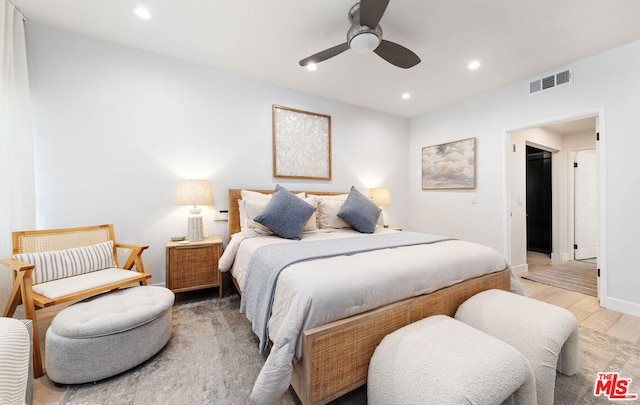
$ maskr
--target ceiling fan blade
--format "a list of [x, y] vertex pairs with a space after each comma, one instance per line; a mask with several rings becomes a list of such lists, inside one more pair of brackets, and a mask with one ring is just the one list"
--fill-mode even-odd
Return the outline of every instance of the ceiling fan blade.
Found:
[[383, 39], [378, 47], [373, 51], [378, 55], [393, 65], [406, 69], [414, 66], [421, 62], [420, 58], [412, 51], [398, 44]]
[[317, 53], [302, 60], [298, 63], [302, 66], [306, 66], [310, 63], [318, 63], [335, 56], [349, 49], [349, 45], [345, 42], [345, 43], [341, 44], [325, 50]]
[[378, 25], [388, 5], [389, 0], [360, 0], [360, 24], [365, 25], [371, 28], [375, 29]]

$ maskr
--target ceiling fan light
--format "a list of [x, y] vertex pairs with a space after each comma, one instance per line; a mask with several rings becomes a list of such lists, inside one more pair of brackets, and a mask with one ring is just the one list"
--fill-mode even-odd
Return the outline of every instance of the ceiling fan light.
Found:
[[136, 6], [132, 8], [135, 15], [136, 14], [139, 18], [144, 19], [146, 20], [151, 19], [151, 15], [148, 9], [144, 7], [140, 6]]
[[350, 48], [354, 51], [359, 53], [363, 53], [370, 52], [374, 50], [379, 46], [380, 42], [379, 37], [374, 34], [370, 32], [363, 32], [353, 37], [350, 42]]
[[470, 70], [474, 70], [478, 69], [481, 65], [481, 63], [479, 61], [475, 60], [471, 62], [470, 62], [468, 66], [469, 71]]

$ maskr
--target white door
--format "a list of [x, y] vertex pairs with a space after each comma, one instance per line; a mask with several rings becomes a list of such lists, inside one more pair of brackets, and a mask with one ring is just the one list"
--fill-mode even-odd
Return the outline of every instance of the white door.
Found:
[[574, 242], [577, 247], [574, 250], [574, 256], [576, 260], [596, 258], [597, 254], [597, 247], [599, 235], [599, 220], [598, 216], [599, 210], [598, 204], [597, 175], [597, 168], [596, 151], [594, 149], [575, 152], [575, 162], [577, 166], [575, 169], [575, 219]]

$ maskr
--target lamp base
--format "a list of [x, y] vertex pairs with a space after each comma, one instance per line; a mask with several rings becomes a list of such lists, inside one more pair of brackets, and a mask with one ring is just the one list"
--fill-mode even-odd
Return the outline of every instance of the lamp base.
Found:
[[188, 222], [187, 239], [190, 241], [199, 241], [204, 239], [203, 224], [202, 216], [197, 215], [193, 215], [188, 218]]

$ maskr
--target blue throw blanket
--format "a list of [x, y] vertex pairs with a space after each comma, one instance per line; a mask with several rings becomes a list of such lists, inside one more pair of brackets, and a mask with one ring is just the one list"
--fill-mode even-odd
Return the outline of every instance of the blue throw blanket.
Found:
[[250, 261], [246, 275], [241, 302], [240, 312], [245, 314], [252, 324], [252, 328], [260, 340], [260, 353], [265, 349], [268, 341], [268, 333], [267, 324], [270, 316], [277, 279], [282, 270], [291, 265], [300, 262], [342, 255], [347, 255], [382, 249], [433, 243], [453, 239], [448, 237], [412, 232], [398, 232], [384, 234], [332, 239], [317, 241], [281, 243], [264, 246], [256, 249]]

